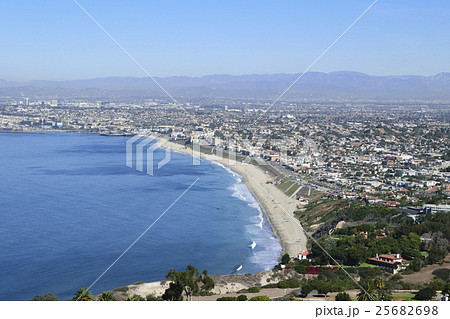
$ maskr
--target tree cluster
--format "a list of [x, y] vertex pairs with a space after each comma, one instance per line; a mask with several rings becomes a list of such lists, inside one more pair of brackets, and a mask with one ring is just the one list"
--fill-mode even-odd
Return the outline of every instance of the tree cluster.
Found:
[[201, 275], [199, 271], [200, 270], [189, 264], [183, 272], [178, 272], [172, 268], [166, 276], [166, 279], [170, 280], [171, 282], [162, 297], [164, 301], [165, 300], [171, 300], [175, 301], [179, 300], [183, 300], [183, 291], [187, 299], [191, 298], [192, 295], [198, 295], [207, 294], [210, 290], [214, 288], [214, 282], [205, 269]]

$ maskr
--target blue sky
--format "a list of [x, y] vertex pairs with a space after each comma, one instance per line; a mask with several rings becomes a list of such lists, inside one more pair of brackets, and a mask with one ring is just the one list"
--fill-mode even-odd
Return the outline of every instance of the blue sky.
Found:
[[[324, 0], [270, 1], [258, 0], [196, 1], [78, 0], [153, 76], [187, 75], [198, 76], [209, 74], [300, 73], [340, 35], [374, 0]], [[146, 76], [71, 0], [3, 0], [0, 6], [0, 78], [21, 81], [38, 79], [53, 80], [80, 79], [111, 76]], [[311, 71], [328, 72], [346, 70], [378, 75], [418, 74], [427, 75], [450, 71], [450, 0], [380, 0]]]

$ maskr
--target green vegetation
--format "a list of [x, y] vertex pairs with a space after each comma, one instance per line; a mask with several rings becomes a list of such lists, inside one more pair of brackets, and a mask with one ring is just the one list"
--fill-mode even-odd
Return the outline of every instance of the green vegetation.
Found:
[[396, 293], [398, 294], [393, 294], [393, 300], [397, 300], [402, 299], [406, 301], [412, 301], [415, 295], [410, 293]]
[[164, 300], [160, 297], [156, 297], [154, 294], [150, 294], [146, 296], [146, 300], [149, 301], [159, 301]]
[[162, 299], [168, 301], [182, 301], [183, 299], [182, 295], [183, 291], [183, 287], [180, 283], [174, 282], [169, 283], [169, 288], [167, 288], [162, 296]]
[[31, 299], [28, 301], [58, 301], [58, 297], [55, 295], [51, 293], [45, 293], [47, 294], [40, 295], [36, 295]]
[[380, 222], [387, 223], [391, 225], [396, 224], [400, 224], [406, 221], [406, 213], [400, 212], [393, 208], [375, 204], [368, 204], [363, 201], [355, 201], [347, 199], [318, 199], [305, 206], [306, 211], [298, 215], [300, 220], [304, 226], [309, 227], [315, 224], [325, 223], [318, 230], [316, 235], [327, 234], [329, 230], [334, 228], [338, 222], [343, 221], [355, 223], [375, 223]]
[[371, 264], [365, 263], [361, 263], [360, 267], [376, 268], [378, 268], [378, 266]]
[[297, 190], [300, 186], [301, 185], [295, 184], [294, 184], [284, 193], [288, 196], [292, 196]]
[[123, 286], [125, 287], [119, 287], [114, 289], [113, 291], [116, 291], [126, 293], [129, 289], [129, 287], [127, 286]]
[[246, 295], [240, 295], [236, 297], [221, 297], [216, 299], [216, 301], [246, 301], [248, 300]]
[[290, 260], [290, 258], [289, 254], [285, 253], [282, 257], [281, 259], [281, 263], [284, 264], [288, 264]]
[[91, 292], [85, 288], [80, 288], [72, 299], [72, 301], [91, 301], [95, 300]]
[[442, 290], [442, 294], [445, 295], [450, 295], [450, 282], [447, 282], [443, 289]]
[[126, 296], [125, 301], [146, 301], [145, 299], [140, 296], [136, 295], [132, 296]]
[[308, 280], [304, 278], [300, 284], [302, 288], [301, 289], [302, 295], [307, 295], [313, 290], [317, 290], [319, 295], [326, 295], [330, 292], [342, 292], [346, 290], [354, 289], [358, 287], [354, 280], [351, 279], [343, 270], [339, 269], [337, 270], [323, 269], [321, 273], [315, 278]]
[[214, 282], [210, 276], [209, 277], [205, 269], [201, 275], [198, 269], [188, 264], [184, 272], [178, 272], [172, 268], [166, 276], [167, 279], [172, 281], [168, 288], [163, 295], [163, 300], [182, 300], [182, 292], [184, 292], [188, 300], [191, 295], [197, 295], [208, 294], [209, 291], [214, 288]]
[[357, 296], [357, 301], [387, 301], [392, 299], [391, 289], [383, 279], [378, 277], [373, 280], [369, 280], [361, 282], [361, 286], [360, 291]]
[[335, 297], [335, 301], [351, 301], [351, 298], [349, 294], [345, 292], [340, 292], [342, 293], [338, 293]]
[[273, 283], [265, 285], [261, 288], [280, 288], [284, 289], [289, 288], [296, 288], [300, 287], [300, 281], [296, 278], [290, 278], [285, 280], [284, 280], [277, 283]]
[[313, 288], [312, 284], [306, 283], [303, 285], [302, 286], [301, 291], [302, 295], [306, 296], [310, 294], [313, 289]]
[[436, 295], [436, 291], [434, 288], [430, 287], [425, 287], [427, 288], [420, 289], [417, 293], [414, 298], [416, 300], [429, 300], [433, 299]]
[[296, 288], [300, 287], [300, 281], [296, 278], [289, 278], [289, 279], [282, 281], [281, 280], [278, 284], [278, 288], [284, 288], [282, 289], [289, 288]]
[[[447, 256], [450, 245], [450, 213], [440, 213], [423, 215], [418, 218], [416, 223], [410, 219], [405, 219], [402, 223], [389, 226], [385, 221], [379, 221], [374, 225], [370, 223], [361, 223], [357, 225], [338, 229], [331, 236], [326, 232], [316, 232], [320, 237], [317, 243], [311, 243], [311, 251], [314, 257], [312, 261], [313, 265], [323, 265], [334, 264], [333, 259], [346, 266], [357, 266], [374, 267], [367, 263], [367, 259], [373, 257], [377, 254], [400, 254], [409, 261], [408, 272], [418, 271], [427, 264], [433, 264], [441, 262]], [[423, 243], [420, 236], [426, 233], [431, 234], [431, 240]], [[301, 273], [304, 269], [300, 266], [293, 265], [294, 269]], [[390, 209], [377, 211], [374, 215], [382, 215]], [[403, 214], [397, 212], [397, 216], [390, 219], [398, 218]], [[357, 215], [357, 211], [352, 212]], [[328, 253], [324, 252], [324, 248]]]
[[100, 296], [98, 300], [101, 301], [115, 301], [115, 299], [113, 297], [113, 293], [109, 291], [105, 292], [103, 292]]
[[276, 187], [282, 191], [284, 193], [294, 184], [290, 181], [286, 181], [276, 185]]
[[215, 300], [217, 301], [236, 301], [237, 299], [237, 297], [220, 297]]
[[260, 289], [257, 287], [251, 287], [247, 289], [247, 292], [250, 293], [256, 293], [260, 292]]
[[250, 299], [248, 300], [251, 301], [271, 301], [271, 300], [268, 296], [264, 295], [260, 295], [262, 296], [257, 296], [253, 297]]
[[446, 268], [439, 268], [441, 269], [437, 269], [432, 272], [433, 275], [445, 282], [448, 282], [450, 278], [450, 269]]

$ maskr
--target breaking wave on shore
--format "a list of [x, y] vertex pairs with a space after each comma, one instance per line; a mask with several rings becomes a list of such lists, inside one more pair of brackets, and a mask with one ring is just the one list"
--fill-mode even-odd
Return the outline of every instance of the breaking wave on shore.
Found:
[[[256, 268], [260, 271], [271, 269], [278, 263], [278, 258], [281, 252], [281, 248], [280, 244], [273, 234], [272, 230], [258, 202], [245, 183], [243, 177], [228, 167], [220, 163], [214, 162], [213, 163], [221, 167], [230, 173], [237, 182], [228, 188], [232, 191], [232, 196], [241, 200], [247, 203], [247, 205], [253, 209], [254, 213], [250, 218], [250, 223], [246, 227], [246, 231], [249, 237], [250, 245], [246, 243], [250, 249], [249, 248], [249, 253], [246, 261], [251, 264], [252, 269]], [[240, 270], [245, 271], [245, 261], [243, 266]]]

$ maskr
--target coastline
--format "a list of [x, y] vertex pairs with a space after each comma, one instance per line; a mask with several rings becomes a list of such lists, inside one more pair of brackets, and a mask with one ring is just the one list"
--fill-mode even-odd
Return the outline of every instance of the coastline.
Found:
[[[221, 164], [242, 176], [247, 187], [255, 198], [266, 219], [269, 224], [274, 235], [280, 243], [282, 249], [281, 254], [288, 253], [290, 257], [295, 257], [301, 251], [306, 250], [307, 238], [302, 228], [290, 218], [296, 219], [293, 213], [297, 206], [297, 202], [280, 191], [274, 184], [265, 184], [271, 177], [259, 167], [251, 164], [245, 164], [235, 160], [234, 161], [211, 154], [200, 153], [201, 158]], [[158, 140], [157, 144], [161, 147], [170, 149], [173, 151], [187, 154], [193, 156], [193, 150], [192, 149], [170, 141], [166, 140], [162, 143]], [[56, 131], [60, 133], [97, 134], [102, 135], [96, 132]], [[36, 132], [0, 132], [1, 133], [21, 133], [23, 134], [32, 133], [42, 134], [48, 131], [40, 131]], [[156, 138], [153, 136], [145, 136], [147, 137]], [[287, 217], [286, 211], [290, 215]]]
[[[291, 219], [296, 219], [293, 213], [298, 204], [296, 200], [287, 196], [278, 189], [275, 185], [265, 183], [271, 177], [259, 167], [251, 164], [246, 164], [236, 161], [231, 161], [213, 154], [209, 154], [201, 153], [201, 158], [223, 165], [234, 171], [243, 177], [245, 184], [257, 201], [269, 224], [274, 235], [278, 240], [282, 249], [281, 254], [288, 253], [290, 257], [295, 257], [300, 251], [306, 250], [307, 238], [301, 227]], [[192, 157], [192, 149], [170, 141], [164, 142], [163, 144], [158, 141], [158, 146], [174, 151], [191, 155]]]

